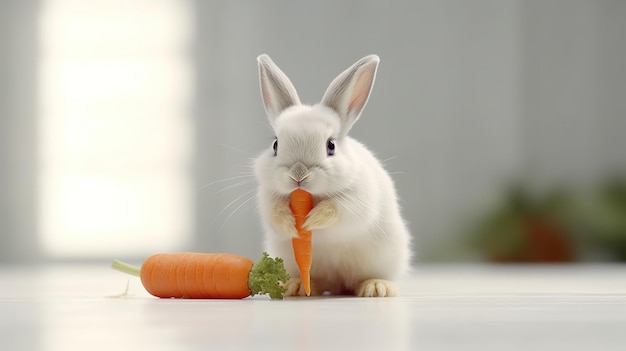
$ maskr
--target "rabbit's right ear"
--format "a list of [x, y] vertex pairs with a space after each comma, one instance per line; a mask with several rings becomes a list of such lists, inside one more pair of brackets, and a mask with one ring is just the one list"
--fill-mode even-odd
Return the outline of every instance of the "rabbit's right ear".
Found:
[[271, 59], [267, 54], [263, 54], [257, 57], [259, 68], [261, 91], [265, 109], [271, 124], [274, 125], [275, 120], [282, 111], [291, 106], [301, 104], [294, 86], [289, 79]]
[[334, 79], [326, 91], [322, 100], [322, 104], [331, 108], [337, 112], [342, 122], [341, 134], [345, 135], [360, 116], [362, 111], [368, 100], [375, 78], [378, 65], [380, 61], [378, 55], [369, 55], [358, 61]]

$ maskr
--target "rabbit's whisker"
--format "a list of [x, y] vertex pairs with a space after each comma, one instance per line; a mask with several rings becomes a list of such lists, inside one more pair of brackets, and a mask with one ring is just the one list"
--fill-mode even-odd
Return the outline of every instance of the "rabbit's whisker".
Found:
[[216, 218], [220, 217], [223, 213], [240, 200], [245, 197], [248, 196], [254, 197], [254, 195], [251, 196], [251, 195], [256, 189], [252, 189], [239, 196], [230, 202], [217, 213]]
[[217, 193], [220, 193], [230, 189], [238, 187], [244, 185], [254, 183], [257, 181], [254, 179], [249, 179], [233, 184], [229, 185], [217, 191]]
[[215, 181], [212, 182], [204, 185], [199, 188], [198, 190], [201, 190], [211, 186], [217, 184], [234, 180], [246, 178], [251, 178], [255, 176], [252, 174], [243, 174], [245, 175], [235, 176], [231, 177]]
[[383, 164], [384, 164], [389, 161], [399, 158], [399, 156], [393, 156], [391, 157], [390, 157], [386, 159], [379, 161]]
[[243, 207], [255, 198], [254, 194], [250, 195], [251, 192], [255, 190], [254, 188], [253, 190], [246, 193], [245, 195], [249, 195], [249, 197], [239, 205], [235, 208], [231, 212], [225, 219], [221, 226], [218, 228], [217, 232], [220, 232], [231, 217]]

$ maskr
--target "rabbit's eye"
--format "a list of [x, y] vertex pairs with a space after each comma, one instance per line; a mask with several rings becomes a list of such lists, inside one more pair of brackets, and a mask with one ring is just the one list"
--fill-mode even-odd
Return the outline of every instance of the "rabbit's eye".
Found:
[[278, 145], [278, 141], [276, 137], [272, 145], [273, 151], [273, 155], [276, 156], [277, 154]]
[[327, 142], [327, 155], [329, 156], [333, 156], [335, 153], [335, 140], [333, 139], [329, 139]]

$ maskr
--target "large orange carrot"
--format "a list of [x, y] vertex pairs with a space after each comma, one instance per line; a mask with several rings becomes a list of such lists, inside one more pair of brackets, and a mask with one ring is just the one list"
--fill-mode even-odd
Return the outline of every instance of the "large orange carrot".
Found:
[[312, 198], [311, 194], [299, 188], [292, 192], [290, 205], [295, 218], [296, 226], [299, 236], [292, 239], [292, 243], [295, 259], [299, 269], [301, 279], [304, 285], [306, 295], [310, 297], [310, 269], [312, 262], [312, 252], [311, 231], [306, 230], [302, 227], [307, 217], [307, 215], [313, 206]]
[[113, 261], [113, 268], [140, 277], [143, 285], [148, 292], [156, 297], [167, 298], [228, 298], [235, 299], [257, 294], [268, 294], [273, 298], [283, 298], [284, 289], [278, 281], [286, 282], [289, 278], [284, 268], [282, 259], [278, 258], [274, 259], [270, 258], [267, 253], [263, 253], [263, 258], [256, 264], [248, 258], [234, 254], [222, 253], [216, 253], [212, 254], [189, 252], [185, 253], [168, 253], [152, 255], [145, 260], [141, 267], [133, 266], [117, 260]]

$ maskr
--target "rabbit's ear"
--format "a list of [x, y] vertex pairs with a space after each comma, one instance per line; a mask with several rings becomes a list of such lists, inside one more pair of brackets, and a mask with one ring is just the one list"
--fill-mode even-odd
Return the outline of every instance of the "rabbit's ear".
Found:
[[322, 104], [331, 108], [338, 113], [342, 121], [342, 134], [346, 135], [360, 115], [362, 110], [366, 104], [370, 94], [374, 82], [379, 61], [378, 55], [370, 55], [361, 59], [334, 79], [326, 91], [322, 100]]
[[265, 109], [271, 124], [273, 125], [276, 118], [283, 110], [293, 105], [299, 105], [300, 101], [296, 91], [293, 85], [289, 79], [271, 59], [267, 54], [263, 54], [257, 57], [259, 68], [261, 91]]

